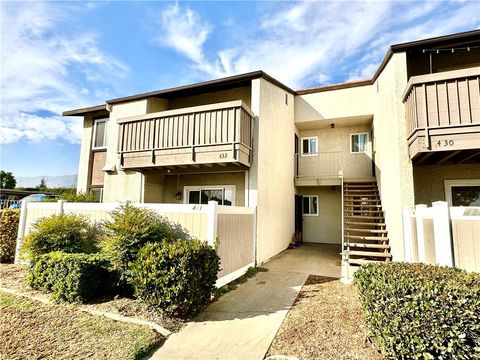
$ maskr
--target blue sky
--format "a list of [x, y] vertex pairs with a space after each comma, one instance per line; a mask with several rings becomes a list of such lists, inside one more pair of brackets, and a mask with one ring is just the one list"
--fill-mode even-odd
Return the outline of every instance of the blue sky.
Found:
[[262, 69], [294, 89], [371, 77], [391, 44], [480, 28], [480, 6], [474, 1], [346, 2], [309, 1], [299, 2], [152, 2], [11, 2], [1, 1], [1, 89], [0, 168], [19, 176], [64, 175], [77, 173], [82, 119], [60, 117], [63, 110], [104, 103], [107, 99]]

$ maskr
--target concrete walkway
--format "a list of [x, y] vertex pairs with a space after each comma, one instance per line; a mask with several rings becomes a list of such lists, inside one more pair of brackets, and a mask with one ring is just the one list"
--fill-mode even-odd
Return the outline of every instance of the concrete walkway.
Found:
[[203, 360], [216, 359], [259, 360], [263, 359], [284, 318], [309, 274], [340, 277], [340, 246], [307, 244], [298, 249], [286, 250], [262, 266], [270, 271], [261, 272], [235, 290], [224, 295], [178, 333], [171, 335], [160, 349], [153, 355], [152, 359], [163, 360], [199, 359]]

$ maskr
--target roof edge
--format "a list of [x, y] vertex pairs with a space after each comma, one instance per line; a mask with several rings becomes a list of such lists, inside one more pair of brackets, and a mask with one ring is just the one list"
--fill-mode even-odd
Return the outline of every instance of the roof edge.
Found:
[[345, 89], [364, 86], [372, 85], [373, 83], [372, 79], [366, 79], [362, 80], [357, 80], [353, 81], [334, 84], [330, 84], [312, 88], [300, 89], [296, 91], [298, 95], [304, 95], [308, 94], [321, 92], [335, 90]]
[[84, 115], [88, 113], [105, 110], [106, 112], [107, 108], [107, 104], [102, 104], [100, 105], [96, 105], [88, 107], [76, 109], [69, 110], [62, 112], [63, 117], [64, 116], [77, 116]]

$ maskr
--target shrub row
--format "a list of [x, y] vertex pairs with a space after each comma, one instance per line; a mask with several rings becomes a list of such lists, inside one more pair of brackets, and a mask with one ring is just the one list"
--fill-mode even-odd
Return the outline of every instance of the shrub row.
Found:
[[140, 250], [137, 257], [130, 267], [130, 282], [134, 289], [134, 295], [145, 302], [161, 309], [166, 313], [181, 316], [188, 316], [196, 314], [209, 302], [215, 287], [220, 260], [215, 250], [208, 245], [197, 240], [179, 240], [174, 242], [158, 243], [148, 243]]
[[369, 264], [360, 268], [355, 274], [355, 282], [358, 287], [370, 339], [388, 357], [402, 359], [469, 359], [480, 358], [480, 275], [466, 272], [459, 269], [420, 264], [392, 263], [390, 264]]
[[14, 261], [17, 235], [18, 227], [19, 222], [20, 210], [16, 209], [2, 209], [0, 212], [0, 263], [8, 263]]
[[112, 289], [111, 285], [114, 280], [114, 274], [109, 269], [111, 264], [106, 257], [100, 254], [72, 254], [61, 252], [53, 252], [37, 257], [30, 270], [28, 278], [28, 283], [31, 287], [52, 292], [52, 299], [56, 301], [81, 302], [87, 301], [107, 292]]

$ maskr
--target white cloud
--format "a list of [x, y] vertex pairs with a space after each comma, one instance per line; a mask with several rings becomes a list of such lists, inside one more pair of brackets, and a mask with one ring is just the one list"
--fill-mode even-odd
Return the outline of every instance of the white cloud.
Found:
[[100, 101], [94, 95], [98, 82], [108, 77], [124, 75], [128, 70], [125, 65], [101, 51], [98, 45], [99, 39], [95, 33], [78, 33], [71, 35], [64, 31], [65, 20], [70, 21], [76, 11], [86, 11], [88, 5], [84, 8], [77, 4], [29, 2], [3, 3], [2, 8], [1, 102], [0, 143], [9, 143], [18, 141], [23, 138], [33, 141], [61, 138], [74, 143], [79, 143], [81, 134], [81, 119], [64, 118], [58, 115], [66, 109], [85, 106]]
[[[228, 42], [235, 45], [217, 49], [213, 56], [207, 57], [205, 49], [212, 34], [212, 26], [189, 8], [176, 4], [168, 8], [162, 13], [161, 30], [157, 35], [159, 43], [187, 56], [194, 68], [210, 78], [261, 69], [294, 88], [329, 81], [333, 76], [340, 77], [346, 80], [371, 77], [391, 44], [477, 28], [480, 23], [480, 7], [473, 1], [458, 2], [453, 6], [446, 2], [396, 2], [378, 1], [374, 2], [346, 1], [335, 2], [317, 1], [305, 1], [292, 3], [277, 3], [262, 14], [257, 31], [247, 33], [242, 41]], [[444, 6], [450, 6], [447, 12]], [[179, 23], [184, 25], [176, 27]]]

